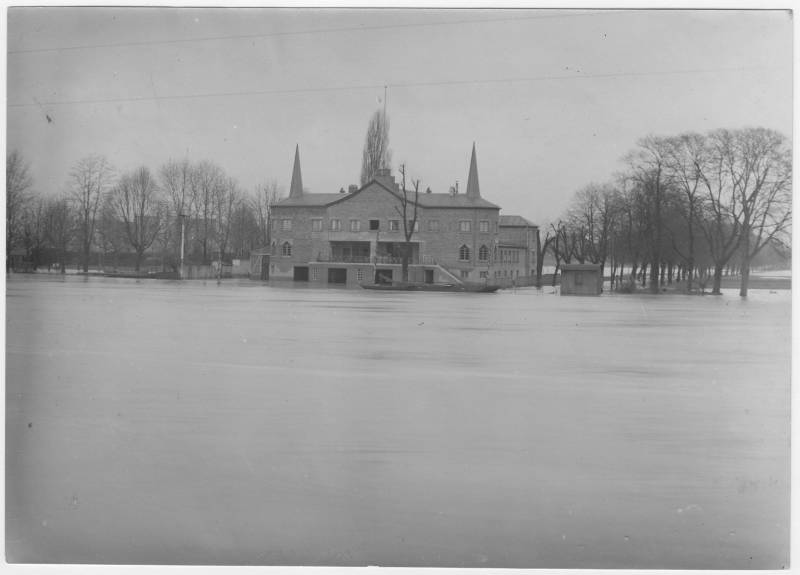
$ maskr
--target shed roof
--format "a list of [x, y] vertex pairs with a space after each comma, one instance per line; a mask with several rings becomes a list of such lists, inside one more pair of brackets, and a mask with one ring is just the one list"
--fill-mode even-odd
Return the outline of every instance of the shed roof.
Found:
[[598, 264], [561, 264], [561, 271], [600, 271], [602, 265]]

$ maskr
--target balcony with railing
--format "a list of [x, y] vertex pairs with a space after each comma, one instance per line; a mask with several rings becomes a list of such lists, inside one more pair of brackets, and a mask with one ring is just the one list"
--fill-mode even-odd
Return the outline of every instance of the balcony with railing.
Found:
[[[346, 255], [335, 252], [330, 252], [326, 253], [318, 253], [315, 259], [316, 262], [325, 263], [352, 263], [365, 264], [388, 265], [398, 265], [402, 264], [402, 257], [394, 255], [378, 255], [374, 256]], [[409, 259], [409, 265], [418, 265], [424, 262], [413, 254]]]

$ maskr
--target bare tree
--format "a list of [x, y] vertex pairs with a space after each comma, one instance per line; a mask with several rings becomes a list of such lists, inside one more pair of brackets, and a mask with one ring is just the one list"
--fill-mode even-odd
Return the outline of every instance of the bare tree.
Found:
[[721, 282], [723, 271], [730, 260], [738, 251], [742, 236], [742, 208], [739, 195], [735, 193], [733, 180], [736, 176], [729, 168], [729, 160], [734, 154], [735, 143], [733, 133], [727, 130], [718, 130], [708, 135], [708, 145], [707, 158], [701, 173], [704, 190], [701, 216], [698, 221], [707, 243], [714, 270], [712, 294], [721, 295]]
[[536, 244], [537, 248], [536, 267], [536, 287], [541, 287], [542, 273], [543, 272], [544, 260], [545, 255], [552, 245], [555, 239], [555, 237], [551, 230], [546, 230], [544, 241], [542, 242], [539, 228], [536, 229]]
[[574, 247], [574, 256], [581, 262], [588, 261], [604, 267], [609, 254], [609, 246], [615, 220], [617, 207], [617, 190], [608, 184], [590, 184], [576, 193], [568, 210], [566, 218], [567, 224], [575, 238]]
[[203, 161], [196, 165], [192, 171], [191, 185], [192, 199], [194, 207], [194, 236], [199, 243], [202, 251], [202, 261], [207, 264], [210, 260], [210, 250], [213, 246], [216, 231], [213, 219], [215, 210], [215, 199], [220, 189], [224, 184], [225, 175], [220, 167], [208, 161]]
[[25, 208], [29, 200], [33, 181], [29, 173], [29, 165], [18, 151], [14, 150], [7, 154], [6, 175], [6, 236], [7, 266], [10, 261], [8, 257], [12, 249], [19, 246], [22, 238], [22, 219]]
[[665, 201], [666, 189], [669, 184], [666, 166], [669, 147], [668, 142], [663, 138], [652, 136], [647, 136], [639, 141], [636, 149], [629, 153], [626, 157], [626, 161], [630, 169], [629, 178], [639, 186], [645, 200], [647, 221], [649, 225], [645, 229], [647, 233], [649, 258], [651, 267], [650, 290], [653, 294], [659, 292], [659, 271], [662, 262], [663, 232], [662, 210]]
[[113, 202], [113, 190], [107, 196], [100, 210], [98, 221], [98, 243], [102, 251], [104, 266], [108, 254], [112, 255], [113, 268], [115, 272], [119, 264], [119, 254], [127, 247], [126, 234], [124, 227], [124, 223], [116, 218]]
[[[413, 250], [413, 245], [411, 240], [417, 226], [418, 214], [418, 201], [420, 180], [416, 179], [411, 182], [414, 188], [413, 193], [413, 200], [410, 196], [411, 191], [406, 188], [406, 169], [404, 163], [399, 170], [401, 174], [401, 190], [400, 205], [394, 208], [403, 220], [404, 243], [401, 256], [402, 282], [408, 282], [409, 276], [409, 260]], [[409, 208], [412, 207], [410, 219], [409, 216]]]
[[733, 192], [741, 209], [741, 241], [739, 247], [741, 262], [741, 275], [740, 296], [747, 297], [751, 260], [767, 245], [776, 241], [788, 240], [792, 212], [791, 179], [792, 165], [791, 152], [785, 137], [777, 132], [763, 128], [752, 128], [732, 132], [730, 145], [726, 147], [725, 167], [729, 174]]
[[672, 175], [672, 181], [681, 197], [675, 206], [677, 212], [682, 217], [684, 225], [678, 237], [685, 237], [686, 241], [685, 253], [679, 246], [680, 242], [674, 240], [677, 235], [671, 230], [673, 248], [681, 254], [685, 261], [687, 273], [687, 291], [692, 291], [695, 270], [698, 218], [702, 212], [701, 199], [703, 172], [707, 163], [708, 150], [705, 136], [695, 133], [688, 133], [669, 139], [666, 164]]
[[135, 271], [140, 271], [141, 263], [145, 251], [153, 244], [159, 233], [163, 222], [164, 206], [158, 194], [158, 188], [155, 180], [146, 167], [140, 167], [132, 172], [123, 175], [111, 193], [110, 202], [115, 217], [122, 221], [127, 241], [136, 254]]
[[229, 239], [234, 220], [234, 213], [241, 200], [240, 194], [237, 182], [232, 178], [226, 178], [220, 181], [215, 189], [214, 198], [214, 208], [213, 217], [216, 224], [216, 228], [215, 233], [218, 252], [221, 267], [222, 260], [227, 252]]
[[165, 223], [165, 232], [170, 232], [164, 236], [165, 249], [172, 245], [175, 260], [179, 260], [181, 235], [180, 230], [185, 223], [184, 218], [191, 217], [194, 209], [193, 203], [192, 186], [193, 169], [188, 159], [178, 161], [170, 160], [159, 169], [159, 179], [161, 187], [167, 198], [173, 219]]
[[105, 195], [113, 182], [114, 170], [103, 156], [93, 155], [82, 159], [73, 167], [69, 175], [68, 192], [70, 201], [76, 213], [76, 232], [80, 247], [81, 265], [84, 272], [88, 271], [91, 248], [95, 238], [95, 231], [99, 208]]
[[37, 197], [28, 202], [23, 214], [22, 223], [22, 242], [27, 252], [30, 256], [33, 262], [33, 269], [35, 270], [41, 262], [43, 248], [45, 247], [47, 240], [45, 233], [46, 231], [46, 223], [47, 203], [45, 199], [41, 197]]
[[362, 186], [372, 179], [379, 169], [390, 169], [391, 165], [391, 152], [389, 149], [389, 123], [388, 119], [382, 111], [378, 110], [373, 115], [369, 123], [362, 155], [362, 162], [360, 182]]
[[252, 202], [253, 198], [242, 196], [236, 203], [233, 213], [229, 244], [232, 257], [239, 258], [244, 258], [248, 257], [252, 250], [263, 245], [261, 231], [255, 209]]
[[45, 237], [50, 247], [56, 251], [61, 273], [65, 273], [66, 265], [66, 256], [69, 245], [74, 236], [75, 224], [73, 216], [73, 212], [70, 208], [69, 198], [63, 197], [59, 197], [49, 200], [46, 205], [44, 217], [45, 225]]
[[260, 184], [255, 186], [255, 194], [251, 201], [254, 213], [258, 223], [259, 233], [259, 246], [269, 246], [271, 242], [271, 222], [272, 206], [282, 199], [283, 193], [274, 179], [269, 182]]

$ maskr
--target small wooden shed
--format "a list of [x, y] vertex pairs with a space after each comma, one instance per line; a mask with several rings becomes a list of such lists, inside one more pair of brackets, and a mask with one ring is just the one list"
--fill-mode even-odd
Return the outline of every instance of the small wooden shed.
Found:
[[603, 285], [602, 268], [600, 264], [565, 264], [561, 266], [561, 287], [560, 291], [561, 295], [601, 295]]

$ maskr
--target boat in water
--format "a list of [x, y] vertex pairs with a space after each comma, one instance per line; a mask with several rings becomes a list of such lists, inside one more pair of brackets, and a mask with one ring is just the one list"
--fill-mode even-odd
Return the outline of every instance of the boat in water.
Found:
[[482, 293], [490, 293], [495, 292], [501, 287], [497, 285], [481, 284], [434, 283], [396, 282], [390, 283], [360, 284], [362, 288], [371, 290], [386, 291], [415, 291], [438, 292], [459, 292]]

